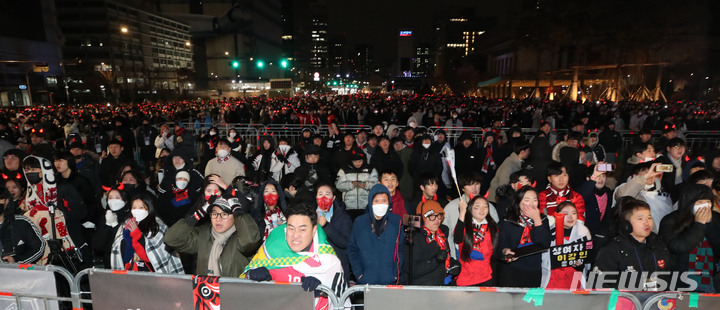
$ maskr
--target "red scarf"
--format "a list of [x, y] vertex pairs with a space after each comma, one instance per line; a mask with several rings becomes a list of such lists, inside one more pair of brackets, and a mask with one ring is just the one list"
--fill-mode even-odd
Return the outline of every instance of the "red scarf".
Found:
[[491, 145], [486, 148], [487, 150], [486, 156], [482, 166], [482, 172], [488, 173], [490, 166], [495, 165], [494, 160], [492, 156], [493, 154], [493, 149], [492, 145]]
[[530, 232], [531, 231], [533, 226], [534, 226], [534, 221], [531, 219], [523, 215], [520, 215], [520, 220], [521, 222], [524, 226], [523, 232], [521, 237], [519, 247], [530, 245], [533, 243], [531, 239]]
[[[423, 227], [427, 235], [427, 243], [429, 244], [433, 242], [433, 241], [437, 242], [438, 246], [439, 246], [440, 250], [448, 250], [447, 240], [444, 234], [440, 228], [433, 234], [427, 227]], [[449, 268], [450, 264], [450, 256], [449, 251], [445, 261], [445, 269]]]

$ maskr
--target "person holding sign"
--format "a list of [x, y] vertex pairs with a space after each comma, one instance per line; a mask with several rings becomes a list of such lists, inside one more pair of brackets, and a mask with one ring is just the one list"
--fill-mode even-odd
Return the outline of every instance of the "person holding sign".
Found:
[[495, 286], [495, 279], [493, 276], [493, 265], [492, 260], [494, 243], [497, 244], [498, 230], [498, 225], [489, 214], [489, 204], [487, 200], [481, 196], [475, 196], [468, 204], [462, 203], [460, 206], [460, 215], [456, 223], [454, 233], [455, 236], [454, 241], [460, 247], [459, 256], [459, 260], [462, 267], [456, 281], [458, 286], [471, 286], [471, 285], [484, 287]]
[[557, 289], [577, 289], [580, 287], [573, 287], [573, 277], [576, 271], [582, 271], [589, 255], [587, 247], [583, 246], [571, 246], [577, 243], [586, 241], [592, 238], [589, 230], [578, 219], [578, 213], [574, 204], [569, 201], [563, 201], [557, 206], [554, 218], [555, 234], [555, 240], [550, 244], [553, 246], [550, 251], [543, 254], [543, 270], [542, 287]]
[[549, 226], [550, 218], [541, 213], [538, 207], [538, 195], [535, 189], [531, 187], [522, 187], [517, 193], [514, 205], [508, 212], [506, 219], [499, 223], [500, 234], [497, 247], [495, 247], [495, 255], [504, 258], [506, 263], [498, 266], [498, 286], [511, 287], [539, 287], [541, 283], [542, 271], [541, 267], [542, 261], [541, 253], [546, 251], [551, 242], [551, 234]]

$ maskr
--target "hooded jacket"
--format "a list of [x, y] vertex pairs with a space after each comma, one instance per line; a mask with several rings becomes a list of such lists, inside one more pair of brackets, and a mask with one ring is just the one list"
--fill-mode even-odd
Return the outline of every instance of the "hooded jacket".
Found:
[[[720, 252], [720, 215], [713, 211], [712, 219], [709, 223], [703, 224], [695, 221], [693, 211], [694, 205], [696, 201], [704, 199], [713, 200], [712, 191], [704, 185], [700, 184], [688, 184], [680, 195], [678, 203], [678, 210], [671, 212], [663, 218], [660, 224], [659, 236], [666, 244], [671, 254], [671, 264], [669, 265], [672, 270], [680, 272], [688, 271], [690, 252], [698, 246], [706, 237], [713, 251], [713, 258], [716, 262]], [[691, 218], [692, 220], [681, 228], [676, 228], [677, 223], [685, 218]]]
[[381, 285], [398, 284], [400, 280], [400, 272], [402, 268], [403, 255], [402, 246], [405, 239], [401, 218], [389, 210], [392, 206], [388, 206], [388, 210], [382, 218], [376, 219], [373, 212], [372, 199], [379, 194], [387, 194], [389, 205], [391, 203], [389, 190], [381, 184], [376, 184], [370, 191], [367, 208], [368, 212], [356, 218], [354, 222], [352, 231], [348, 245], [348, 259], [358, 284], [376, 284]]
[[266, 212], [266, 208], [263, 195], [266, 186], [274, 186], [276, 190], [278, 195], [278, 199], [277, 206], [284, 215], [287, 209], [287, 203], [285, 198], [284, 191], [277, 181], [270, 179], [263, 183], [257, 190], [257, 199], [255, 199], [255, 204], [252, 210], [251, 214], [253, 219], [256, 223], [258, 228], [261, 233], [265, 231], [266, 225], [264, 218]]

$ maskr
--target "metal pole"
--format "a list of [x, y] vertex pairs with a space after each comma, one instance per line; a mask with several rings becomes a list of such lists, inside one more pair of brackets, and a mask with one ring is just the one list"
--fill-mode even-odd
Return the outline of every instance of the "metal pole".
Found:
[[31, 70], [32, 70], [34, 65], [32, 65], [26, 72], [26, 89], [28, 93], [28, 100], [29, 106], [33, 106], [32, 96], [31, 87], [29, 79], [29, 74]]

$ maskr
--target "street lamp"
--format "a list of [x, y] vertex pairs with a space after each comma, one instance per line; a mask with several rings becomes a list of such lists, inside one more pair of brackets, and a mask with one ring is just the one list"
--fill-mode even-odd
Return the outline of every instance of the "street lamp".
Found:
[[121, 27], [120, 31], [123, 33], [127, 33], [128, 32], [128, 28], [126, 27]]

